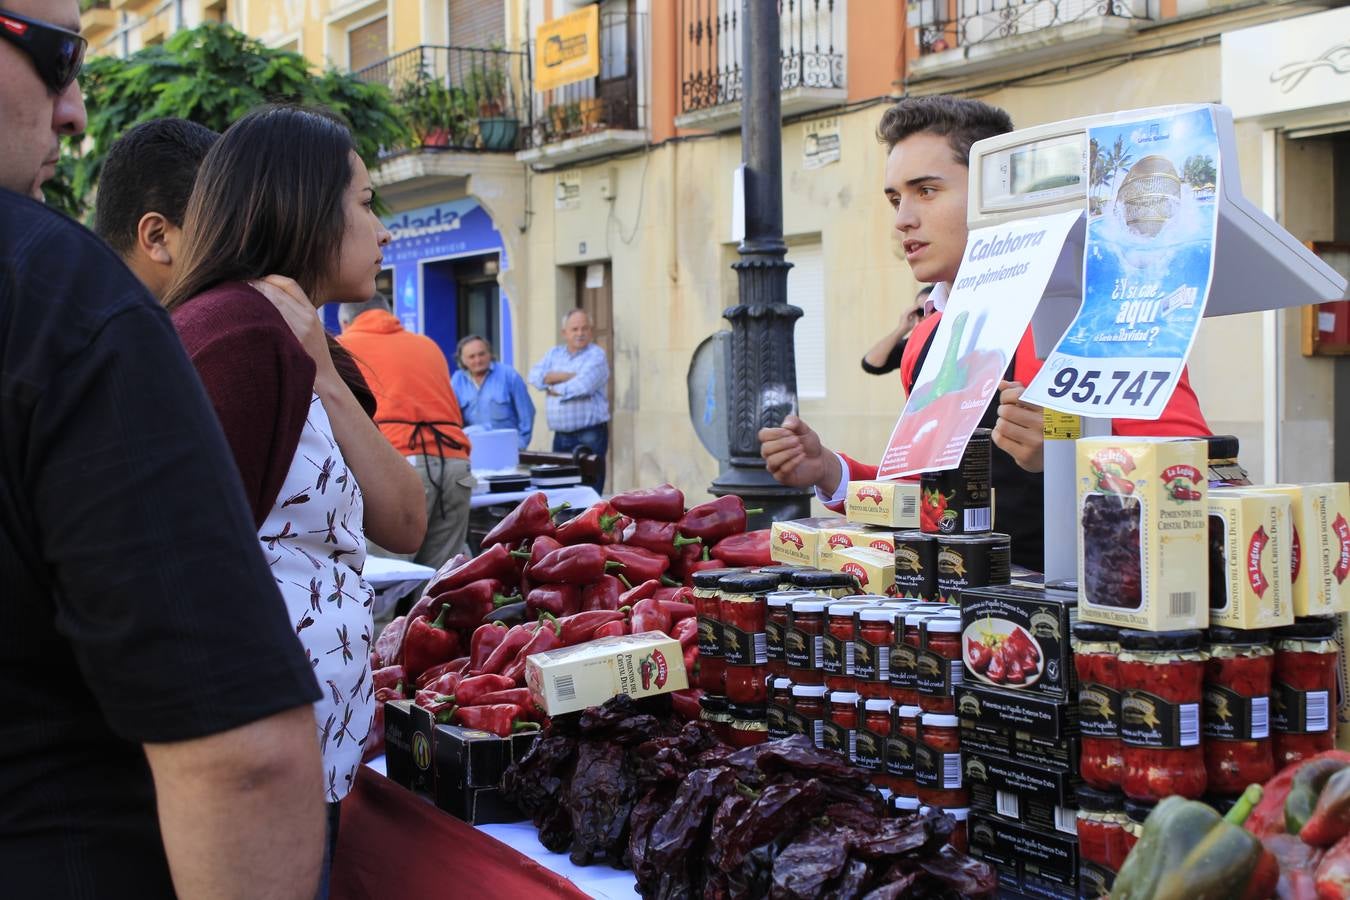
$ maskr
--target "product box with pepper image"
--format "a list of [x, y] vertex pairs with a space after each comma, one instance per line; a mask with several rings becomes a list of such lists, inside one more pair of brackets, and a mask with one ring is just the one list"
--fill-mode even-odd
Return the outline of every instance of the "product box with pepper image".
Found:
[[850, 522], [867, 525], [907, 529], [919, 528], [919, 483], [911, 481], [849, 481], [845, 501], [845, 515]]
[[1077, 620], [1077, 593], [1044, 588], [1008, 585], [967, 590], [961, 593], [962, 652], [967, 681], [1007, 689], [1048, 695], [1063, 699], [1075, 696], [1077, 686], [1071, 648], [1071, 631]]
[[961, 742], [963, 750], [995, 754], [1023, 761], [1076, 770], [1079, 756], [1078, 710], [1076, 702], [1027, 693], [1021, 693], [986, 687], [963, 687], [957, 690], [957, 714], [961, 721]]
[[1293, 529], [1290, 557], [1292, 576], [1293, 613], [1295, 617], [1331, 615], [1350, 611], [1350, 587], [1345, 584], [1350, 572], [1350, 486], [1344, 482], [1294, 485], [1261, 485], [1258, 490], [1277, 492], [1290, 498]]
[[394, 782], [411, 790], [414, 769], [413, 752], [413, 724], [411, 711], [414, 705], [412, 700], [386, 701], [384, 719], [386, 751], [386, 775]]
[[622, 693], [636, 699], [685, 689], [689, 686], [680, 643], [659, 632], [644, 632], [637, 634], [603, 638], [585, 643], [531, 655], [526, 661], [526, 682], [537, 705], [551, 716], [597, 706]]
[[1015, 867], [1020, 891], [1029, 896], [1060, 897], [1071, 898], [1077, 896], [1078, 844], [1076, 837], [1062, 832], [1034, 830], [999, 818], [993, 815], [972, 811], [968, 821], [968, 833], [971, 852], [996, 865]]
[[1012, 759], [995, 754], [981, 753], [963, 749], [963, 764], [966, 783], [971, 793], [971, 809], [994, 814], [1035, 830], [1076, 833], [1076, 789], [1082, 783], [1076, 773]]
[[857, 547], [864, 547], [880, 551], [892, 556], [895, 554], [895, 544], [894, 529], [885, 529], [845, 522], [839, 526], [822, 528], [819, 533], [817, 549], [818, 560], [817, 565], [827, 570], [838, 571], [831, 563], [837, 551]]
[[1254, 490], [1214, 489], [1208, 499], [1209, 561], [1209, 625], [1240, 629], [1255, 629], [1291, 625], [1294, 619], [1291, 572], [1289, 553], [1292, 541], [1291, 500], [1284, 494]]
[[821, 530], [825, 528], [834, 528], [847, 525], [847, 520], [839, 517], [814, 517], [794, 520], [774, 522], [771, 527], [770, 542], [770, 556], [775, 562], [812, 567], [818, 565], [818, 548]]
[[835, 551], [828, 562], [822, 560], [820, 566], [831, 571], [843, 572], [854, 576], [864, 593], [875, 595], [893, 595], [895, 583], [895, 559], [893, 551], [889, 553], [867, 547], [854, 547]]
[[501, 788], [502, 777], [511, 760], [511, 741], [485, 731], [450, 725], [437, 725], [434, 734], [435, 801], [439, 808], [471, 824], [489, 824], [516, 821], [523, 818], [518, 810], [504, 798]]
[[1203, 440], [1111, 437], [1080, 438], [1076, 448], [1077, 464], [1079, 617], [1085, 620], [1150, 631], [1206, 628], [1209, 609], [1204, 573], [1208, 572], [1207, 445]]

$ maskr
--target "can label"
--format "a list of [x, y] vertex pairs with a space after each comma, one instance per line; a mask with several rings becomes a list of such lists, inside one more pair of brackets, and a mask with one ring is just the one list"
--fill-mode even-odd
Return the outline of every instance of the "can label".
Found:
[[859, 768], [876, 772], [885, 771], [885, 737], [864, 727], [858, 729], [856, 733], [856, 749], [854, 761]]
[[722, 656], [722, 646], [723, 626], [720, 621], [709, 616], [699, 615], [698, 620], [698, 648], [700, 656], [718, 658]]
[[767, 632], [747, 632], [729, 624], [722, 623], [720, 640], [722, 655], [728, 665], [745, 666], [758, 666], [767, 664]]
[[885, 763], [887, 773], [904, 779], [913, 779], [915, 775], [915, 756], [917, 745], [917, 741], [897, 733], [893, 724], [891, 733], [885, 740]]
[[920, 526], [923, 531], [942, 535], [986, 533], [992, 529], [992, 492], [991, 488], [992, 432], [988, 429], [975, 429], [956, 469], [922, 473], [920, 484]]
[[935, 538], [916, 532], [903, 532], [895, 536], [895, 595], [903, 599], [933, 600], [936, 595], [937, 542]]
[[1087, 682], [1080, 686], [1078, 697], [1079, 719], [1081, 732], [1084, 737], [1099, 738], [1118, 738], [1120, 734], [1119, 726], [1121, 709], [1121, 697], [1119, 691], [1109, 686], [1094, 682]]
[[1124, 691], [1122, 697], [1122, 711], [1121, 738], [1126, 745], [1156, 749], [1174, 749], [1198, 746], [1200, 742], [1200, 703], [1173, 703], [1147, 692], [1132, 688]]
[[939, 538], [937, 552], [937, 599], [941, 602], [959, 604], [961, 590], [1009, 583], [1011, 572], [1011, 541], [1007, 535], [992, 534], [986, 537], [970, 537], [948, 540]]

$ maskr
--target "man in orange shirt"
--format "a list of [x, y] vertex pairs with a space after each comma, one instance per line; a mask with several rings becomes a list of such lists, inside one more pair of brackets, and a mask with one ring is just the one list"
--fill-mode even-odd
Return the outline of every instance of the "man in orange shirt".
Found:
[[343, 331], [338, 341], [354, 356], [377, 401], [375, 422], [394, 447], [404, 454], [422, 477], [427, 499], [428, 532], [418, 553], [399, 557], [435, 568], [459, 551], [464, 543], [468, 527], [470, 498], [475, 481], [470, 473], [469, 453], [470, 443], [463, 430], [463, 417], [452, 387], [447, 359], [433, 339], [407, 331], [391, 312], [388, 299], [378, 294], [364, 303], [341, 303], [339, 318]]

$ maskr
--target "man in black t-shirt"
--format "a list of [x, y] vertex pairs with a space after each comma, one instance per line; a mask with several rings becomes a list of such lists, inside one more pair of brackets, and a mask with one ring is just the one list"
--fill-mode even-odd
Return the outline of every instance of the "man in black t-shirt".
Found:
[[84, 111], [75, 77], [83, 48], [76, 0], [0, 0], [0, 710], [0, 895], [20, 898], [311, 897], [316, 886], [324, 834], [320, 766], [311, 706], [320, 693], [263, 558], [228, 445], [168, 317], [109, 249], [88, 232], [33, 200], [51, 175], [59, 135], [83, 131]]

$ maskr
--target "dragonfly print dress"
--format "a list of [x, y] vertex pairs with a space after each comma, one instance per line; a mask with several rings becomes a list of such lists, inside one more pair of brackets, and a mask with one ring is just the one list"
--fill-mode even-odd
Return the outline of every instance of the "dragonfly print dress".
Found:
[[362, 493], [333, 436], [329, 419], [319, 396], [314, 393], [295, 454], [274, 505], [259, 533], [259, 539], [324, 696], [314, 707], [323, 761], [326, 800], [337, 803], [349, 792], [362, 758], [362, 748], [372, 724], [374, 706], [370, 664], [373, 635], [373, 590], [361, 577], [366, 556]]

